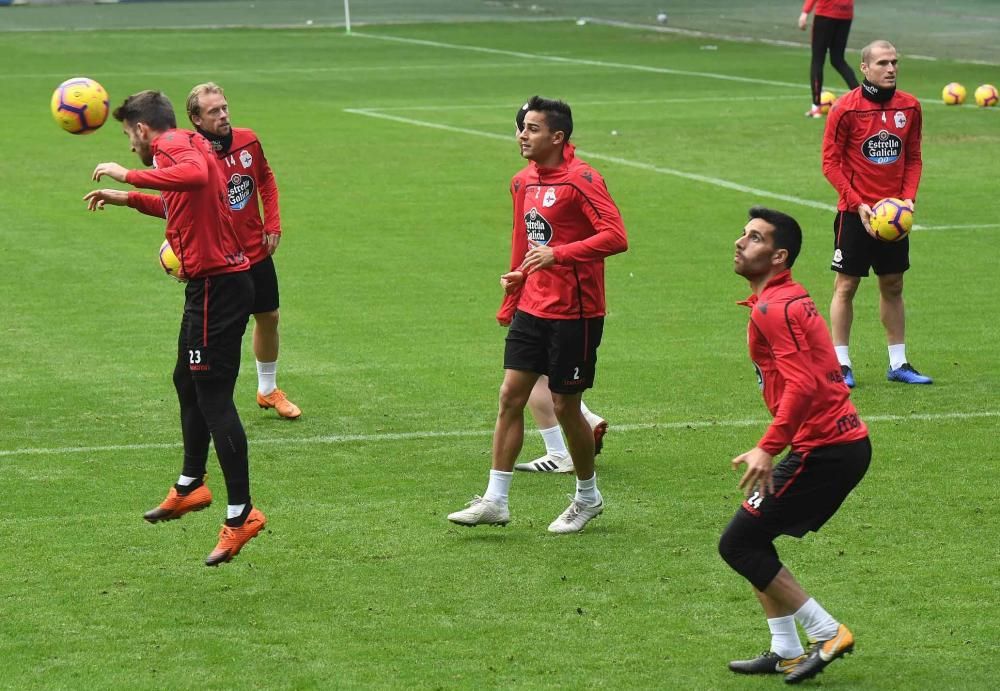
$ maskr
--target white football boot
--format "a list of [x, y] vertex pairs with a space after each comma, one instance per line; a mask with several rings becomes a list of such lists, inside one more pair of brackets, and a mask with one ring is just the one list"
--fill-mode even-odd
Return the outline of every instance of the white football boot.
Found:
[[567, 495], [571, 502], [569, 507], [549, 525], [548, 532], [562, 534], [580, 532], [590, 520], [601, 514], [604, 508], [603, 499], [599, 494], [599, 503], [595, 506], [587, 506], [577, 501], [573, 495]]
[[565, 473], [570, 473], [574, 471], [574, 467], [572, 459], [568, 454], [564, 455], [554, 454], [547, 454], [530, 462], [515, 464], [514, 469], [519, 471], [532, 472]]
[[469, 527], [480, 525], [494, 525], [505, 526], [510, 520], [508, 505], [488, 500], [476, 494], [463, 510], [451, 513], [447, 517], [450, 522]]

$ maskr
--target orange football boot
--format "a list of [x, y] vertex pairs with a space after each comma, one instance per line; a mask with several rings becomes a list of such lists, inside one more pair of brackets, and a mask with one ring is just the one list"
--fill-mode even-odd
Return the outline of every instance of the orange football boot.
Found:
[[293, 419], [298, 418], [301, 414], [301, 410], [295, 404], [288, 400], [284, 392], [277, 388], [269, 394], [265, 396], [258, 391], [257, 396], [257, 403], [262, 409], [274, 408], [281, 417], [289, 419]]
[[182, 495], [172, 485], [165, 500], [157, 507], [144, 513], [144, 519], [151, 523], [178, 519], [187, 513], [203, 510], [212, 504], [212, 495], [207, 485], [203, 484], [189, 493]]
[[205, 560], [206, 566], [214, 566], [231, 561], [250, 540], [257, 536], [260, 531], [265, 527], [267, 519], [263, 513], [254, 506], [242, 526], [236, 527], [228, 527], [224, 523], [220, 531], [218, 544]]

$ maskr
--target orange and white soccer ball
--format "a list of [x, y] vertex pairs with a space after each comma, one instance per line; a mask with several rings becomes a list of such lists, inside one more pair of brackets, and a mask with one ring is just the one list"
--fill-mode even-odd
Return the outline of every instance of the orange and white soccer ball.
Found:
[[947, 105], [960, 105], [965, 102], [967, 94], [966, 88], [961, 83], [953, 82], [946, 85], [942, 91], [942, 100]]
[[977, 88], [974, 95], [977, 105], [981, 107], [993, 107], [997, 105], [1000, 96], [996, 87], [990, 84], [984, 84]]
[[872, 229], [878, 239], [888, 242], [898, 241], [907, 236], [913, 226], [913, 207], [903, 200], [896, 198], [887, 198], [879, 201], [872, 208], [872, 215], [869, 222]]
[[89, 134], [95, 131], [105, 123], [109, 112], [109, 97], [107, 91], [97, 81], [84, 77], [75, 77], [65, 81], [57, 87], [52, 96], [51, 103], [52, 114], [58, 125], [64, 130], [73, 134]]

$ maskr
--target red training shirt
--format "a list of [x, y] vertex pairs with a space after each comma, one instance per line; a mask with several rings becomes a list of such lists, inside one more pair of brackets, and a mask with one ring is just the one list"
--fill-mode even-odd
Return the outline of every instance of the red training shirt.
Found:
[[[232, 143], [228, 152], [216, 152], [227, 182], [228, 196], [234, 227], [252, 266], [268, 256], [264, 238], [265, 233], [281, 235], [277, 185], [272, 171], [266, 159], [257, 135], [249, 128], [232, 128]], [[262, 221], [258, 196], [263, 204], [264, 216]]]
[[808, 14], [815, 8], [815, 15], [836, 19], [849, 20], [853, 18], [854, 4], [853, 0], [805, 0], [802, 8], [802, 12]]
[[133, 186], [161, 190], [162, 196], [129, 191], [127, 205], [145, 214], [166, 218], [166, 237], [180, 261], [186, 278], [197, 278], [246, 270], [250, 266], [233, 229], [224, 179], [209, 142], [198, 133], [172, 128], [158, 136], [151, 143], [154, 160], [154, 170], [129, 170], [124, 180]]
[[555, 168], [542, 168], [532, 162], [512, 178], [513, 218], [511, 270], [519, 267], [529, 249], [528, 239], [553, 248], [556, 264], [528, 274], [518, 293], [506, 296], [497, 315], [498, 322], [509, 324], [516, 309], [545, 319], [571, 319], [601, 317], [606, 313], [604, 282], [604, 258], [628, 250], [627, 236], [621, 216], [600, 174], [584, 161], [575, 158], [575, 147], [568, 143], [563, 150], [563, 162]]
[[836, 101], [829, 113], [823, 140], [822, 157], [823, 173], [839, 194], [838, 210], [855, 212], [860, 203], [871, 205], [884, 198], [891, 197], [915, 200], [922, 170], [921, 146], [922, 128], [922, 111], [919, 101], [910, 94], [898, 90], [886, 103], [876, 103], [864, 97], [861, 85]]
[[795, 451], [806, 451], [819, 447], [842, 444], [863, 439], [868, 432], [851, 401], [826, 323], [803, 286], [793, 281], [790, 271], [785, 271], [770, 279], [759, 296], [754, 294], [741, 304], [751, 308], [748, 330], [749, 353], [757, 372], [765, 403], [774, 419], [757, 446], [775, 457], [789, 445]]

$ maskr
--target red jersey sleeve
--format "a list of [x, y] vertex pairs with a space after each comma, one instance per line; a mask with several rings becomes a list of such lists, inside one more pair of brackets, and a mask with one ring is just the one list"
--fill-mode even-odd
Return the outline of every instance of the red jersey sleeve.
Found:
[[844, 173], [844, 162], [846, 154], [846, 139], [849, 135], [851, 114], [847, 108], [839, 108], [834, 104], [828, 115], [823, 139], [822, 158], [822, 170], [824, 175], [841, 196], [846, 200], [849, 210], [855, 210], [863, 202], [863, 198], [851, 185], [850, 181]]
[[906, 150], [902, 186], [902, 194], [903, 198], [915, 201], [922, 172], [921, 142], [922, 138], [922, 110], [918, 100], [914, 99], [915, 120], [912, 124], [912, 128], [908, 135], [906, 142]]
[[127, 183], [137, 187], [167, 191], [185, 191], [203, 187], [209, 182], [209, 168], [206, 160], [195, 151], [189, 139], [175, 138], [170, 146], [161, 146], [155, 155], [167, 158], [171, 165], [149, 170], [129, 170], [124, 179]]
[[807, 353], [809, 348], [805, 330], [801, 324], [803, 306], [801, 302], [787, 303], [785, 310], [776, 310], [761, 319], [754, 318], [754, 323], [763, 333], [771, 348], [778, 371], [784, 382], [782, 394], [776, 410], [772, 411], [774, 419], [756, 446], [775, 456], [790, 445], [798, 430], [807, 417], [817, 387]]
[[807, 14], [811, 12], [815, 4], [816, 0], [805, 0], [802, 8], [802, 12]]
[[[522, 262], [528, 250], [527, 235], [523, 232], [518, 232], [518, 221], [523, 213], [523, 181], [519, 180], [519, 176], [515, 176], [512, 180], [510, 188], [513, 205], [513, 213], [510, 272], [517, 269]], [[523, 287], [523, 283], [514, 293], [505, 295], [496, 316], [498, 322], [505, 326], [510, 324], [518, 304]]]
[[578, 241], [559, 246], [553, 248], [553, 254], [558, 264], [582, 263], [595, 261], [628, 250], [627, 236], [621, 215], [609, 193], [602, 177], [592, 169], [588, 168], [574, 177], [576, 194], [581, 196], [580, 207], [595, 231], [594, 235]]
[[166, 209], [164, 201], [160, 195], [149, 194], [133, 191], [128, 192], [127, 206], [147, 215], [162, 218], [166, 218]]
[[281, 235], [280, 217], [278, 200], [279, 194], [274, 174], [265, 157], [262, 147], [260, 151], [262, 160], [259, 183], [259, 191], [264, 210], [264, 229], [265, 233]]

